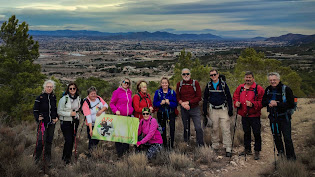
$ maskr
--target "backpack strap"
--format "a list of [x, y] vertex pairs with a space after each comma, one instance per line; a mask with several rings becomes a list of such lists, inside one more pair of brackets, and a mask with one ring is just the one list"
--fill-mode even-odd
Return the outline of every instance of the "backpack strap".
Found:
[[65, 100], [66, 98], [65, 105], [66, 105], [68, 101], [68, 99], [69, 99], [67, 95], [65, 95]]
[[196, 88], [195, 83], [197, 81], [193, 80], [192, 86], [193, 86], [195, 92], [196, 92]]
[[180, 81], [179, 92], [181, 91], [181, 88], [183, 84], [183, 80]]
[[282, 85], [282, 99], [284, 104], [286, 101], [286, 95], [285, 88], [286, 90], [286, 85]]

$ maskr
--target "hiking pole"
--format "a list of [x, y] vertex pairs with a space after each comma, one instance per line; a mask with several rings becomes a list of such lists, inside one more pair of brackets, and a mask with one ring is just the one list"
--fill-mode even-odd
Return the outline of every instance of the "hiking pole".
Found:
[[[233, 154], [234, 141], [236, 129], [237, 122], [237, 118], [238, 110], [240, 108], [237, 108], [235, 120], [234, 129], [232, 140], [232, 146], [231, 153]], [[230, 157], [230, 161], [232, 156], [232, 154]]]
[[168, 125], [168, 129], [167, 127], [165, 128], [167, 129], [165, 130], [169, 130], [169, 133], [167, 133], [167, 131], [166, 132], [167, 138], [167, 142], [168, 140], [169, 146], [168, 146], [170, 150], [171, 148], [171, 139], [170, 132], [171, 132], [170, 127], [170, 121], [168, 109], [168, 106], [166, 106], [166, 111], [167, 119], [166, 127], [167, 125]]
[[[42, 141], [42, 149], [43, 161], [43, 165], [44, 175], [45, 173], [46, 162], [45, 159], [45, 150], [44, 145], [45, 147], [44, 142], [44, 132], [42, 128], [42, 126], [43, 122], [41, 123], [41, 127]], [[48, 124], [47, 127], [48, 129]]]
[[42, 121], [41, 119], [38, 125], [37, 136], [37, 137], [35, 149], [33, 154], [33, 158], [36, 154], [36, 150], [38, 145], [39, 134], [41, 130], [41, 125]]
[[75, 160], [77, 163], [77, 145], [76, 132], [76, 123], [74, 119], [74, 137], [75, 151]]
[[[273, 136], [274, 142], [273, 140], [274, 152], [274, 158], [275, 170], [277, 170], [276, 162], [276, 158], [275, 145], [276, 138], [275, 129], [274, 130], [275, 126], [275, 117], [272, 118], [274, 119], [269, 121], [272, 121], [271, 126], [271, 128]], [[274, 115], [273, 116], [277, 115], [275, 113], [275, 111], [273, 107], [271, 109], [271, 113], [272, 111]]]

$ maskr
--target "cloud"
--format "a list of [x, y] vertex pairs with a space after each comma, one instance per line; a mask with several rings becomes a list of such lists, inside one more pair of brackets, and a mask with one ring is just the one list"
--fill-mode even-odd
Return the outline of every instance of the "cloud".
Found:
[[64, 29], [66, 26], [72, 29], [77, 29], [96, 30], [106, 32], [150, 31], [155, 31], [160, 30], [175, 33], [186, 31], [190, 31], [196, 33], [210, 33], [222, 35], [226, 34], [231, 35], [248, 35], [248, 37], [254, 37], [255, 35], [272, 36], [275, 34], [286, 32], [310, 34], [314, 34], [315, 23], [313, 19], [315, 18], [315, 2], [308, 0], [293, 1], [281, 0], [254, 0], [250, 1], [238, 0], [178, 0], [151, 0], [86, 0], [57, 0], [53, 1], [41, 0], [28, 0], [15, 2], [0, 0], [2, 7], [0, 7], [0, 20], [5, 20], [15, 13], [20, 21], [25, 21], [30, 24], [31, 29]]

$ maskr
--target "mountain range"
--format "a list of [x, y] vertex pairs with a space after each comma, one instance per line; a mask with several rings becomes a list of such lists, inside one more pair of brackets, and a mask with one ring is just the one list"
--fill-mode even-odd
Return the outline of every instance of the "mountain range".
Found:
[[[60, 37], [83, 38], [93, 39], [108, 40], [171, 40], [225, 40], [230, 38], [217, 36], [210, 33], [204, 34], [175, 34], [167, 32], [156, 31], [151, 33], [146, 31], [142, 32], [135, 32], [117, 33], [101, 32], [97, 31], [81, 30], [63, 30], [49, 31], [29, 30], [29, 34], [33, 36], [43, 36]], [[265, 37], [257, 37], [244, 40], [260, 41], [264, 41], [285, 42], [295, 45], [309, 43], [315, 43], [315, 35], [310, 35], [294, 34], [291, 33], [277, 37], [263, 38]]]

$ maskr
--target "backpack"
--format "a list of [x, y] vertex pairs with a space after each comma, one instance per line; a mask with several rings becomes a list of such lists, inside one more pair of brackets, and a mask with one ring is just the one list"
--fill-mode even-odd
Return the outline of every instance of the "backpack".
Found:
[[180, 81], [179, 91], [180, 93], [182, 85], [189, 85], [193, 87], [193, 88], [196, 93], [196, 89], [195, 82], [196, 82], [194, 79], [192, 84], [187, 84], [185, 83], [183, 84], [183, 80]]
[[[297, 97], [294, 95], [293, 94], [294, 100], [294, 107], [292, 109], [288, 109], [286, 113], [286, 114], [293, 115], [294, 111], [295, 112], [297, 108]], [[285, 90], [287, 86], [285, 85], [283, 85], [282, 88], [282, 99], [284, 103], [288, 100], [286, 98], [286, 94]]]
[[[139, 101], [139, 105], [141, 103], [142, 99], [141, 95], [138, 93], [136, 94], [139, 96], [140, 100]], [[144, 98], [148, 98], [151, 99], [149, 95], [147, 94], [148, 95]], [[148, 105], [149, 105], [146, 99], [145, 100], [147, 104]]]
[[[256, 86], [254, 90], [248, 90], [250, 91], [254, 91], [255, 96], [254, 94], [254, 100], [255, 100], [258, 94], [258, 93], [257, 89], [258, 85], [256, 82]], [[244, 87], [241, 87], [240, 91], [239, 95], [240, 94], [244, 91]]]
[[[225, 92], [226, 78], [224, 75], [219, 75], [219, 81], [221, 82], [222, 88], [223, 91], [226, 98], [227, 100], [227, 96]], [[212, 85], [212, 81], [211, 79], [209, 83], [208, 81], [209, 96], [210, 96], [210, 89]]]
[[[163, 129], [159, 123], [157, 121], [158, 125], [158, 126], [157, 130], [160, 132], [161, 136], [163, 133]], [[150, 118], [149, 127], [151, 124], [152, 117]], [[141, 125], [143, 126], [143, 120]]]
[[[85, 98], [81, 100], [81, 108], [80, 109], [83, 114], [83, 112], [82, 107], [84, 103], [84, 102], [88, 102], [87, 103], [89, 107], [89, 109], [91, 109], [98, 105], [97, 103], [95, 106], [91, 107], [91, 105], [89, 99], [88, 100], [86, 96]], [[96, 97], [100, 100], [98, 101], [101, 102], [101, 100], [99, 96]]]

